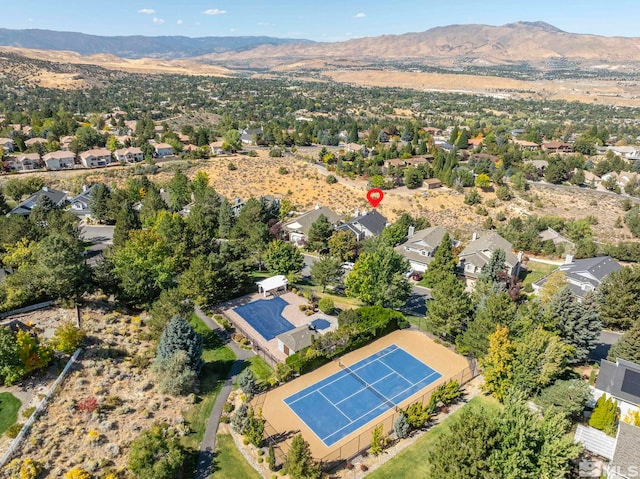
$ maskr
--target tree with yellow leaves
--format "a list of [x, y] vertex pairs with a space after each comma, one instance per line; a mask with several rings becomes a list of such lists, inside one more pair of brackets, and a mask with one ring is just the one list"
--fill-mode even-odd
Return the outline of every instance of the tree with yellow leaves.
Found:
[[495, 331], [489, 338], [489, 348], [486, 356], [479, 361], [482, 368], [485, 381], [483, 387], [484, 391], [490, 393], [502, 402], [505, 398], [508, 391], [512, 383], [512, 366], [514, 355], [514, 347], [509, 337], [509, 329], [498, 324]]
[[540, 292], [540, 300], [543, 304], [547, 304], [555, 294], [561, 290], [568, 285], [568, 281], [564, 272], [558, 270], [547, 277], [547, 279], [543, 285]]

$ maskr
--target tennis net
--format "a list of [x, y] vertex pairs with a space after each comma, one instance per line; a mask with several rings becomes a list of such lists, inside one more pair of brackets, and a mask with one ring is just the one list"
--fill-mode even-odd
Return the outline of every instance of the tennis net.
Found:
[[338, 361], [339, 366], [346, 370], [348, 374], [349, 374], [355, 378], [358, 381], [367, 389], [374, 393], [377, 396], [390, 408], [396, 408], [396, 404], [394, 403], [368, 383], [361, 377], [352, 369], [344, 364], [340, 361]]

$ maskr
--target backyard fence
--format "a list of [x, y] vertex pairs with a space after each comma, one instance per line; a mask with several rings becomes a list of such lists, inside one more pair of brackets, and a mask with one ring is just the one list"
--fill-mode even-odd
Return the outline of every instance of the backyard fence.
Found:
[[267, 344], [261, 344], [264, 340], [255, 336], [254, 334], [250, 333], [242, 327], [238, 325], [234, 318], [224, 315], [232, 324], [235, 330], [247, 338], [251, 343], [252, 349], [257, 355], [261, 357], [274, 369], [278, 363], [282, 362], [275, 357], [268, 349]]
[[51, 386], [37, 407], [22, 428], [16, 437], [12, 442], [8, 449], [0, 459], [0, 467], [4, 466], [11, 460], [18, 450], [20, 445], [39, 415], [44, 412], [48, 404], [48, 402], [55, 393], [57, 389], [69, 371], [76, 361], [82, 350], [81, 348], [78, 348], [69, 360], [59, 376]]

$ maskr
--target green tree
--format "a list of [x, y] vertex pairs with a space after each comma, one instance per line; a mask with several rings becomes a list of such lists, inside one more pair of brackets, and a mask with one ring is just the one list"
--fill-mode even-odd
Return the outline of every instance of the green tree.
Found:
[[637, 322], [640, 317], [640, 267], [636, 266], [634, 267], [624, 267], [608, 275], [596, 290], [595, 296], [599, 307], [601, 319], [605, 326], [611, 328], [627, 329]]
[[474, 182], [474, 186], [479, 188], [486, 189], [490, 187], [491, 185], [491, 181], [490, 177], [486, 174], [484, 173], [480, 173], [476, 178]]
[[195, 201], [201, 201], [205, 199], [209, 185], [209, 177], [207, 173], [203, 170], [198, 170], [195, 175], [191, 183], [190, 188], [193, 193]]
[[575, 353], [569, 362], [576, 363], [585, 362], [588, 358], [589, 354], [597, 344], [602, 326], [599, 314], [594, 303], [590, 297], [586, 298], [582, 303], [578, 301], [568, 286], [555, 294], [547, 306], [545, 312], [549, 317], [551, 323], [555, 324], [555, 328], [564, 342], [572, 347]]
[[357, 238], [351, 231], [339, 230], [330, 237], [328, 241], [329, 253], [331, 257], [337, 258], [342, 262], [350, 262], [355, 258], [357, 245]]
[[328, 248], [328, 242], [335, 230], [333, 226], [325, 215], [321, 214], [310, 226], [307, 236], [310, 248], [315, 251], [325, 252]]
[[241, 136], [239, 130], [231, 129], [226, 131], [223, 137], [223, 144], [222, 146], [223, 150], [228, 151], [234, 152], [242, 150]]
[[376, 426], [372, 432], [372, 437], [370, 446], [369, 451], [373, 456], [379, 456], [383, 452], [386, 442], [386, 438], [383, 431], [383, 424], [379, 424], [381, 425]]
[[113, 240], [113, 246], [116, 250], [124, 247], [128, 240], [131, 231], [138, 230], [141, 228], [141, 224], [138, 215], [131, 202], [127, 201], [122, 206], [116, 217]]
[[176, 170], [173, 177], [167, 186], [168, 197], [168, 206], [173, 211], [178, 211], [190, 202], [191, 197], [190, 194], [190, 188], [189, 181], [185, 174], [178, 170]]
[[550, 386], [542, 390], [534, 400], [543, 410], [545, 414], [559, 413], [568, 420], [575, 420], [581, 416], [587, 404], [591, 397], [591, 391], [587, 382], [579, 379], [573, 379], [569, 380], [558, 380]]
[[164, 394], [169, 394], [174, 396], [185, 395], [193, 392], [197, 378], [196, 372], [190, 367], [189, 358], [186, 352], [179, 349], [176, 353], [169, 357], [157, 360], [152, 364], [151, 373], [155, 380], [159, 391]]
[[393, 425], [394, 431], [396, 435], [399, 439], [403, 439], [409, 436], [410, 428], [410, 424], [409, 424], [405, 414], [400, 414], [394, 422]]
[[443, 434], [436, 439], [433, 448], [426, 457], [431, 466], [429, 477], [434, 479], [439, 478], [466, 478], [489, 479], [495, 477], [490, 470], [489, 460], [495, 448], [499, 446], [499, 439], [496, 421], [481, 408], [477, 410], [466, 407], [461, 410], [460, 415]]
[[615, 436], [617, 431], [617, 427], [619, 415], [617, 403], [613, 398], [607, 398], [606, 394], [603, 393], [601, 397], [597, 401], [594, 409], [589, 421], [589, 425], [606, 433], [611, 436]]
[[365, 303], [371, 305], [379, 305], [402, 306], [410, 294], [410, 284], [404, 275], [409, 269], [407, 261], [391, 247], [381, 244], [372, 251], [362, 253], [356, 262], [352, 270], [345, 279], [346, 291], [347, 295], [358, 298]]
[[413, 167], [405, 168], [404, 175], [404, 183], [407, 188], [411, 189], [415, 189], [421, 187], [423, 183], [424, 178], [422, 173], [418, 169]]
[[24, 366], [20, 360], [18, 352], [18, 346], [15, 335], [8, 326], [0, 326], [0, 375], [5, 385], [11, 385], [21, 378], [26, 372]]
[[288, 474], [291, 479], [319, 479], [322, 474], [320, 466], [313, 459], [309, 445], [299, 433], [293, 439], [287, 455], [283, 470]]
[[165, 328], [159, 342], [156, 354], [156, 361], [164, 361], [174, 356], [179, 351], [184, 351], [187, 355], [189, 368], [197, 374], [199, 373], [203, 365], [202, 353], [203, 349], [202, 338], [200, 334], [196, 332], [186, 320], [179, 316], [174, 316]]
[[476, 358], [480, 358], [487, 354], [489, 346], [489, 337], [495, 330], [497, 325], [510, 326], [514, 321], [517, 309], [517, 306], [506, 292], [501, 291], [499, 292], [494, 292], [484, 299], [478, 307], [473, 320], [469, 322], [460, 340], [460, 345], [464, 351], [473, 354]]
[[435, 334], [443, 336], [452, 341], [459, 335], [467, 323], [469, 319], [471, 311], [471, 302], [468, 294], [464, 289], [464, 284], [459, 280], [455, 274], [449, 273], [442, 277], [440, 281], [433, 286], [431, 293], [433, 299], [427, 306], [427, 313], [426, 317], [427, 327]]
[[433, 287], [450, 275], [455, 274], [456, 268], [456, 263], [454, 258], [451, 244], [451, 240], [447, 232], [435, 252], [433, 261], [429, 265], [423, 279], [426, 285], [430, 287]]
[[640, 320], [633, 327], [624, 333], [617, 343], [611, 347], [607, 358], [610, 361], [615, 362], [618, 358], [630, 361], [636, 363], [640, 363]]
[[255, 376], [250, 368], [245, 368], [238, 376], [238, 385], [245, 394], [251, 395], [255, 394], [258, 390], [258, 385], [257, 387]]
[[109, 201], [111, 195], [109, 190], [104, 184], [100, 183], [93, 187], [90, 194], [89, 207], [91, 212], [91, 216], [101, 223], [112, 221], [114, 219], [111, 215], [111, 211]]
[[93, 128], [88, 126], [83, 126], [76, 129], [75, 137], [77, 142], [77, 146], [80, 151], [88, 150], [97, 146], [104, 146], [104, 140], [102, 136]]
[[4, 215], [10, 211], [10, 209], [6, 201], [6, 199], [4, 195], [2, 190], [0, 190], [0, 215]]
[[129, 454], [128, 467], [139, 479], [174, 479], [180, 476], [187, 454], [175, 432], [165, 423], [156, 423], [149, 429], [142, 432], [139, 437], [132, 441]]
[[268, 246], [265, 255], [265, 262], [269, 270], [275, 274], [287, 275], [291, 273], [299, 272], [304, 267], [304, 259], [302, 254], [298, 248], [292, 243], [279, 240], [273, 240]]
[[482, 268], [481, 273], [478, 278], [478, 280], [491, 284], [497, 284], [504, 280], [506, 265], [506, 252], [499, 248], [493, 251], [489, 260]]
[[192, 306], [178, 290], [178, 288], [164, 289], [158, 298], [153, 304], [149, 311], [149, 317], [148, 324], [151, 332], [154, 338], [158, 339], [169, 322], [174, 316], [189, 317], [193, 310]]
[[326, 256], [317, 261], [310, 268], [311, 276], [316, 284], [322, 285], [322, 292], [324, 292], [327, 285], [336, 283], [341, 277], [343, 273], [341, 262], [339, 259]]
[[509, 331], [507, 327], [498, 325], [495, 331], [489, 338], [489, 347], [486, 356], [480, 359], [480, 366], [482, 367], [485, 381], [482, 387], [485, 392], [490, 393], [502, 402], [504, 401], [513, 382], [513, 372], [514, 346], [509, 337]]

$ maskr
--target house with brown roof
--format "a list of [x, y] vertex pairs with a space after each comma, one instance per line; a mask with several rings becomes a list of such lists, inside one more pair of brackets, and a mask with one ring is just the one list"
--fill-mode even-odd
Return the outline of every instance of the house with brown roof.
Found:
[[117, 161], [128, 163], [136, 163], [140, 162], [144, 160], [144, 154], [140, 148], [136, 147], [132, 147], [128, 148], [118, 149], [114, 151], [114, 155]]
[[57, 151], [48, 153], [43, 156], [43, 160], [47, 169], [50, 170], [56, 170], [72, 168], [75, 166], [75, 153], [68, 151]]
[[60, 149], [64, 151], [69, 151], [72, 141], [76, 138], [73, 136], [62, 136], [59, 141], [60, 143]]
[[108, 149], [104, 148], [96, 148], [79, 153], [80, 160], [83, 166], [87, 168], [102, 167], [108, 166], [112, 162], [112, 157], [111, 153]]
[[166, 143], [158, 143], [153, 145], [155, 152], [156, 157], [161, 158], [174, 155], [173, 147], [170, 145]]
[[41, 168], [43, 163], [38, 153], [27, 153], [18, 155], [17, 154], [16, 161], [18, 167], [17, 169], [21, 171], [26, 171], [35, 170]]
[[4, 149], [6, 153], [10, 153], [14, 151], [15, 147], [15, 144], [13, 139], [7, 138], [0, 138], [0, 146]]
[[36, 138], [31, 138], [24, 141], [26, 147], [29, 148], [34, 146], [38, 144], [42, 144], [43, 145], [47, 143], [47, 139], [39, 137], [34, 137]]
[[212, 155], [220, 155], [224, 153], [224, 151], [223, 147], [224, 141], [222, 140], [218, 140], [220, 141], [213, 142], [209, 144], [210, 150]]
[[483, 138], [472, 138], [468, 140], [468, 149], [472, 149], [477, 147], [483, 145]]
[[513, 143], [521, 149], [519, 150], [525, 150], [534, 151], [540, 149], [540, 147], [537, 143], [524, 140], [519, 140], [515, 139], [517, 140], [513, 140]]
[[542, 150], [549, 153], [573, 153], [574, 149], [572, 145], [568, 143], [557, 141], [551, 141], [553, 142], [542, 143]]

